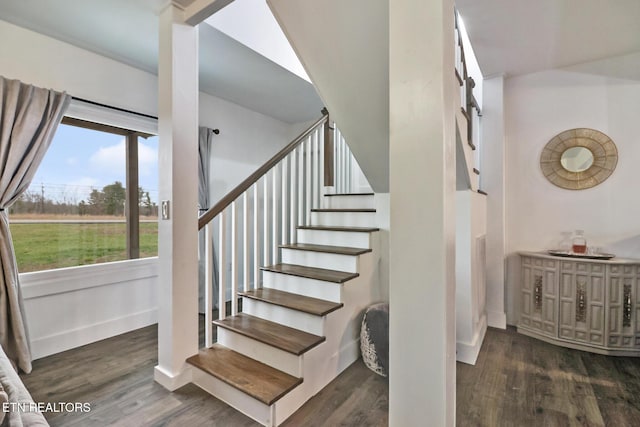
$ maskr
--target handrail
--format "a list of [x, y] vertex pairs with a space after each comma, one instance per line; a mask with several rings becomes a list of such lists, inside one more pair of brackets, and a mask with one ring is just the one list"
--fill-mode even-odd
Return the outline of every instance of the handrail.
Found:
[[225, 209], [235, 200], [246, 191], [264, 175], [289, 154], [308, 136], [320, 125], [328, 120], [328, 113], [324, 115], [264, 164], [232, 190], [224, 196], [221, 200], [199, 217], [198, 222], [198, 229], [201, 229], [208, 223]]

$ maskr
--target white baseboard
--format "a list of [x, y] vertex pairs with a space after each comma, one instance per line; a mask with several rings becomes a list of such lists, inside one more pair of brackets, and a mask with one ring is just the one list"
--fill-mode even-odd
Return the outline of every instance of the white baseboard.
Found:
[[32, 340], [31, 344], [32, 356], [34, 360], [114, 336], [157, 323], [158, 319], [157, 309], [152, 309], [113, 319], [93, 324], [51, 335]]
[[154, 367], [154, 380], [165, 388], [170, 391], [174, 391], [183, 386], [187, 384], [192, 382], [192, 369], [186, 365], [182, 372], [176, 374], [172, 374], [167, 371], [158, 365]]
[[501, 329], [506, 329], [507, 324], [506, 313], [502, 312], [487, 311], [487, 322], [488, 326]]
[[360, 350], [360, 339], [358, 338], [343, 346], [338, 354], [338, 360], [337, 365], [338, 369], [336, 377], [352, 364], [356, 361], [361, 357]]
[[479, 327], [476, 332], [471, 343], [457, 342], [456, 345], [456, 360], [460, 362], [472, 365], [475, 365], [479, 353], [487, 330], [487, 317], [483, 315], [479, 323]]

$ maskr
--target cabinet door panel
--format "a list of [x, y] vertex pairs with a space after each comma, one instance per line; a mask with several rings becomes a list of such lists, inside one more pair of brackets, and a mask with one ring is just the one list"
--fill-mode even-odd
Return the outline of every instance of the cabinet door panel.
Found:
[[557, 336], [557, 276], [556, 271], [558, 263], [553, 260], [546, 260], [525, 256], [522, 258], [521, 279], [520, 326], [529, 328], [553, 337]]
[[603, 277], [599, 277], [593, 276], [591, 282], [589, 297], [590, 302], [594, 304], [599, 304], [604, 305], [605, 301], [605, 290], [604, 281]]
[[605, 320], [604, 313], [606, 289], [605, 290], [604, 269], [597, 264], [563, 261], [559, 293], [560, 302], [559, 306], [560, 314], [559, 337], [599, 345], [604, 345], [605, 334], [604, 327]]
[[604, 345], [604, 306], [598, 305], [590, 305], [589, 315], [590, 325], [589, 340], [591, 343], [599, 345]]
[[637, 266], [623, 265], [625, 266], [609, 266], [608, 277], [608, 287], [609, 285], [606, 317], [607, 323], [607, 334], [606, 341], [610, 347], [617, 348], [631, 348], [638, 347], [636, 337], [640, 334], [640, 330], [638, 322], [638, 274]]

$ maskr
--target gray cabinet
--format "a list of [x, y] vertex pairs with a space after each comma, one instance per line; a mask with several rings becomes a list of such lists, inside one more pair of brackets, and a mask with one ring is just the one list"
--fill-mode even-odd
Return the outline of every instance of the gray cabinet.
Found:
[[562, 261], [560, 265], [559, 300], [559, 325], [558, 334], [560, 338], [598, 345], [604, 345], [605, 333], [605, 266], [601, 264], [592, 264], [580, 262]]
[[608, 272], [608, 281], [610, 285], [608, 291], [607, 330], [607, 346], [617, 348], [640, 348], [640, 303], [640, 294], [638, 288], [640, 284], [640, 265], [611, 265]]
[[521, 316], [521, 324], [538, 332], [550, 336], [555, 336], [557, 327], [557, 261], [532, 257], [523, 257], [522, 261]]
[[607, 261], [560, 258], [541, 253], [527, 253], [521, 254], [520, 313], [518, 331], [559, 345], [607, 354], [626, 355], [640, 355], [640, 260], [613, 259]]

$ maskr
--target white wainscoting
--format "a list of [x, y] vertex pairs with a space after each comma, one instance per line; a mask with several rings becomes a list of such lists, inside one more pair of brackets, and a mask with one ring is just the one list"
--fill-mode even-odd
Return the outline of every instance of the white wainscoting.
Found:
[[30, 336], [33, 359], [36, 359], [157, 323], [158, 291], [158, 258], [147, 258], [20, 274], [20, 279]]

